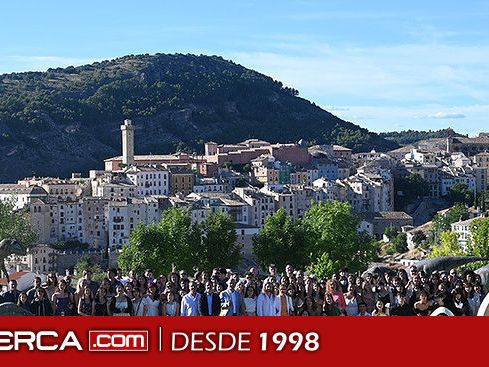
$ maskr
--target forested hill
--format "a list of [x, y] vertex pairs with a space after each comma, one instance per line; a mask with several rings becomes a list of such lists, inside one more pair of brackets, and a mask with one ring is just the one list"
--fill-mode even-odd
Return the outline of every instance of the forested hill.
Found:
[[396, 148], [398, 144], [338, 118], [299, 96], [298, 92], [269, 77], [219, 57], [175, 54], [157, 54], [153, 55], [132, 55], [84, 66], [53, 69], [43, 72], [16, 73], [0, 75], [0, 182], [10, 181], [31, 174], [66, 176], [73, 171], [84, 172], [91, 168], [102, 168], [103, 159], [119, 154], [121, 145], [119, 126], [124, 118], [132, 118], [136, 125], [136, 154], [167, 153], [179, 149], [202, 149], [200, 144], [207, 140], [232, 143], [253, 137], [276, 142], [293, 142], [302, 138], [311, 143], [336, 143], [360, 150], [384, 150]]

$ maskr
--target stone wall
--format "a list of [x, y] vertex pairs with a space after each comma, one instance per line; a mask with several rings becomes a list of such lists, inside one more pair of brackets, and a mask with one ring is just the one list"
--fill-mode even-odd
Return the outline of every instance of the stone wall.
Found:
[[[94, 264], [99, 264], [104, 270], [107, 266], [107, 261], [103, 257], [103, 251], [94, 251], [72, 252], [59, 252], [56, 263], [56, 270], [58, 274], [65, 274], [67, 269], [71, 274], [74, 267], [79, 260], [84, 257], [89, 257]], [[117, 260], [119, 255], [119, 251], [111, 251], [109, 253], [109, 257], [108, 268], [117, 267]]]

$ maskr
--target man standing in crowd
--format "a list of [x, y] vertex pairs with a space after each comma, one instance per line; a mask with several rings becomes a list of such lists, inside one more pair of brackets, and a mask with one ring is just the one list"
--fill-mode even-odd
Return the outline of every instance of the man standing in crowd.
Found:
[[33, 287], [27, 292], [28, 299], [31, 303], [34, 299], [35, 298], [37, 289], [41, 287], [42, 281], [40, 277], [36, 276], [34, 279], [33, 283]]
[[228, 288], [222, 292], [221, 292], [220, 296], [222, 307], [228, 310], [225, 316], [241, 316], [244, 312], [244, 302], [242, 297], [239, 292], [235, 290], [236, 284], [236, 280], [232, 278], [228, 282]]
[[293, 301], [292, 301], [291, 297], [286, 294], [287, 290], [287, 287], [283, 284], [281, 284], [279, 290], [279, 295], [275, 297], [276, 299], [276, 307], [278, 310], [278, 314], [281, 316], [289, 316], [293, 315], [294, 311]]
[[205, 284], [205, 293], [199, 297], [199, 314], [202, 316], [219, 316], [221, 311], [221, 302], [219, 296], [214, 292], [212, 282], [208, 280]]
[[84, 279], [86, 279], [86, 286], [91, 289], [92, 295], [95, 295], [96, 294], [99, 287], [99, 286], [98, 282], [92, 280], [92, 271], [88, 269], [89, 270], [85, 270], [83, 274]]
[[269, 276], [273, 278], [275, 282], [280, 283], [280, 280], [281, 278], [277, 271], [277, 268], [275, 264], [270, 264], [269, 267]]
[[189, 293], [185, 295], [182, 299], [181, 306], [181, 316], [199, 316], [199, 300], [200, 296], [196, 291], [196, 286], [195, 282], [191, 282], [189, 286]]
[[358, 304], [358, 308], [359, 312], [358, 312], [357, 316], [371, 316], [371, 314], [367, 312], [367, 304], [364, 302], [362, 302]]
[[11, 302], [16, 304], [18, 303], [18, 299], [21, 292], [17, 289], [17, 281], [14, 279], [10, 281], [9, 286], [9, 290], [3, 293], [2, 298], [2, 302]]
[[397, 296], [397, 306], [394, 306], [390, 311], [390, 315], [395, 316], [414, 316], [413, 308], [407, 303], [406, 295], [403, 293], [398, 293]]
[[279, 316], [279, 310], [277, 310], [275, 297], [273, 294], [272, 282], [268, 281], [264, 283], [263, 290], [260, 294], [257, 299], [257, 316]]

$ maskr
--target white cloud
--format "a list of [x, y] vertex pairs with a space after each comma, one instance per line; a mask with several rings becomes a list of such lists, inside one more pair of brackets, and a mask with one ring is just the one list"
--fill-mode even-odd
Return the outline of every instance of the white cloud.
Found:
[[458, 119], [467, 117], [464, 114], [460, 113], [453, 113], [441, 112], [437, 112], [437, 113], [429, 115], [428, 116], [428, 117], [438, 119]]
[[[334, 112], [337, 116], [345, 120], [358, 124], [371, 130], [380, 132], [383, 131], [406, 130], [410, 129], [419, 130], [437, 130], [450, 127], [459, 132], [475, 136], [480, 132], [487, 130], [486, 125], [487, 125], [486, 116], [489, 115], [489, 105], [477, 105], [453, 106], [449, 108], [438, 105], [412, 106], [382, 106], [352, 105], [348, 106], [348, 111], [342, 111]], [[445, 115], [463, 114], [465, 119], [443, 119], [430, 117], [440, 111], [442, 107]], [[328, 106], [321, 106], [327, 110]]]
[[[108, 57], [90, 58], [77, 58], [54, 56], [44, 56], [40, 55], [28, 56], [13, 55], [0, 58], [0, 73], [11, 72], [11, 66], [13, 62], [16, 65], [15, 70], [16, 72], [31, 71], [44, 71], [50, 68], [54, 68], [72, 66], [78, 66], [108, 59]], [[2, 64], [9, 65], [9, 69], [8, 71], [2, 67]]]
[[318, 96], [325, 97], [320, 103], [336, 102], [341, 96], [341, 104], [345, 104], [349, 101], [375, 100], [393, 104], [408, 103], [453, 103], [458, 100], [470, 99], [472, 103], [481, 103], [489, 99], [489, 46], [470, 46], [446, 44], [409, 44], [393, 46], [367, 47], [335, 46], [318, 42], [291, 42], [282, 51], [270, 52], [236, 52], [226, 55], [238, 62], [276, 78], [297, 89], [307, 98]]

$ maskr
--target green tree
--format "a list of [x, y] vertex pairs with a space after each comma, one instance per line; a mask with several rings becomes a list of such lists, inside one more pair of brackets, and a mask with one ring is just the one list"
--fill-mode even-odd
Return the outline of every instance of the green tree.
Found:
[[443, 256], [459, 256], [464, 255], [464, 251], [459, 247], [458, 234], [450, 231], [446, 231], [441, 233], [440, 239], [440, 243], [434, 246], [431, 253], [429, 257], [433, 258]]
[[398, 233], [392, 240], [392, 245], [394, 250], [399, 253], [403, 253], [407, 251], [408, 251], [407, 242], [407, 237], [405, 233]]
[[188, 210], [180, 208], [172, 208], [163, 212], [162, 219], [159, 224], [146, 225], [142, 223], [132, 232], [129, 240], [129, 244], [123, 247], [122, 252], [118, 260], [119, 264], [123, 269], [128, 270], [134, 269], [138, 272], [142, 272], [147, 268], [151, 268], [158, 274], [163, 274], [171, 271], [173, 262], [181, 269], [192, 270], [198, 259], [201, 237], [198, 225], [192, 222], [190, 213]]
[[181, 208], [172, 208], [163, 212], [162, 220], [158, 225], [158, 229], [161, 233], [162, 239], [164, 241], [165, 253], [170, 264], [167, 264], [165, 268], [169, 273], [171, 266], [173, 262], [178, 268], [190, 271], [196, 266], [198, 257], [200, 253], [201, 239], [201, 232], [199, 226], [192, 221], [191, 214], [189, 210]]
[[347, 267], [352, 272], [361, 270], [367, 267], [370, 262], [374, 260], [377, 254], [377, 246], [375, 241], [371, 237], [364, 233], [357, 233], [357, 226], [360, 220], [353, 214], [352, 207], [347, 203], [335, 201], [333, 202], [322, 202], [313, 204], [311, 208], [306, 214], [303, 222], [306, 233], [305, 241], [307, 250], [307, 258], [312, 263], [316, 263], [326, 253], [330, 261], [336, 272], [342, 267]]
[[340, 268], [340, 264], [336, 261], [331, 260], [328, 253], [324, 252], [323, 254], [307, 267], [308, 272], [313, 274], [320, 278], [329, 278]]
[[428, 195], [430, 190], [429, 185], [420, 175], [416, 174], [411, 174], [410, 176], [397, 178], [394, 182], [395, 200], [395, 206], [396, 210], [403, 210], [408, 204], [412, 202], [419, 197], [422, 197]]
[[432, 224], [433, 222], [432, 233], [432, 237], [436, 244], [439, 239], [442, 232], [451, 231], [451, 224], [461, 220], [465, 220], [469, 218], [468, 210], [464, 203], [457, 203], [445, 213], [441, 214], [436, 214], [433, 219]]
[[467, 185], [465, 185], [460, 183], [456, 183], [452, 185], [448, 196], [450, 201], [453, 203], [464, 203], [470, 206], [473, 205], [474, 201], [474, 191], [468, 189]]
[[470, 226], [470, 233], [471, 235], [468, 246], [468, 251], [471, 255], [483, 257], [489, 257], [489, 218], [481, 218], [473, 221]]
[[423, 242], [427, 240], [427, 236], [421, 231], [416, 231], [413, 236], [412, 241], [418, 246], [419, 246], [424, 243]]
[[159, 229], [157, 225], [147, 225], [140, 223], [131, 233], [128, 245], [123, 246], [122, 251], [118, 259], [119, 266], [125, 271], [134, 270], [138, 273], [143, 273], [145, 269], [150, 268], [154, 270], [156, 274], [161, 274], [168, 273], [171, 269], [171, 265], [168, 256], [169, 250], [165, 245], [165, 239], [162, 232]]
[[29, 246], [35, 242], [38, 237], [31, 225], [29, 213], [25, 210], [14, 210], [15, 206], [13, 198], [12, 200], [0, 201], [0, 240], [9, 238], [14, 239], [26, 246]]
[[384, 234], [389, 240], [393, 239], [397, 236], [398, 232], [398, 231], [395, 227], [391, 226], [385, 229]]
[[300, 221], [295, 222], [287, 215], [285, 210], [282, 208], [266, 219], [264, 227], [253, 240], [253, 251], [258, 258], [262, 267], [267, 268], [269, 264], [274, 263], [280, 269], [284, 269], [286, 264], [291, 264], [297, 267], [305, 265], [307, 255], [304, 248], [304, 230]]
[[227, 267], [231, 268], [237, 266], [240, 260], [240, 249], [236, 243], [237, 237], [235, 229], [235, 224], [230, 216], [221, 212], [212, 212], [201, 225], [202, 235], [202, 246], [200, 246], [198, 259], [199, 269], [211, 269], [217, 267]]
[[92, 272], [92, 279], [100, 283], [101, 283], [105, 276], [105, 274], [99, 264], [95, 264], [90, 257], [84, 256], [78, 260], [74, 267], [78, 278], [82, 278], [84, 271], [89, 270]]
[[161, 223], [148, 225], [142, 223], [131, 233], [129, 244], [124, 246], [118, 260], [120, 266], [125, 270], [133, 269], [138, 272], [142, 272], [148, 268], [152, 268], [158, 275], [170, 272], [174, 263], [180, 269], [190, 271], [198, 269], [208, 269], [218, 266], [225, 266], [234, 267], [240, 262], [240, 253], [236, 243], [236, 235], [234, 221], [225, 213], [211, 213], [205, 221], [200, 225], [192, 221], [190, 211], [182, 208], [172, 208], [163, 212]]

